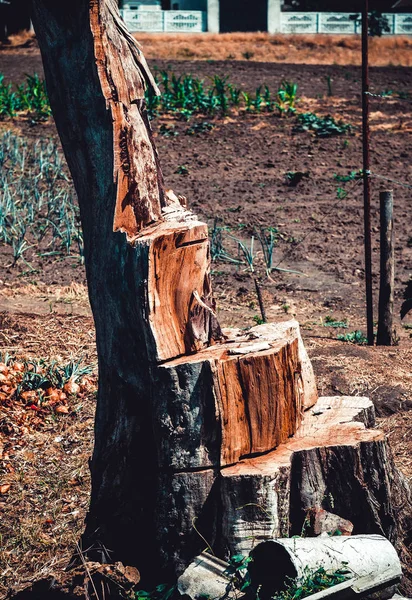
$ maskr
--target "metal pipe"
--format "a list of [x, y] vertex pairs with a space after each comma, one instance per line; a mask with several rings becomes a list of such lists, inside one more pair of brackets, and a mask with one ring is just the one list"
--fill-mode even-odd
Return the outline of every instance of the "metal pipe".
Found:
[[367, 336], [369, 345], [374, 345], [373, 322], [373, 301], [372, 278], [372, 255], [371, 222], [370, 187], [370, 140], [369, 117], [369, 71], [368, 26], [368, 0], [364, 0], [362, 15], [362, 94], [363, 146], [363, 178], [364, 200], [364, 232], [365, 266], [366, 300], [367, 310]]

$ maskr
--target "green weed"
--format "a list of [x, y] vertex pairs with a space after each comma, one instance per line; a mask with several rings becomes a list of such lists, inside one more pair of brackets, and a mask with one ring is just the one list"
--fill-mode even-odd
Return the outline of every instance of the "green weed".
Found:
[[348, 328], [347, 320], [340, 321], [334, 318], [333, 316], [327, 315], [323, 324], [324, 327], [341, 328]]
[[338, 135], [342, 135], [351, 131], [353, 126], [342, 121], [337, 121], [330, 115], [323, 117], [321, 117], [313, 113], [307, 112], [309, 113], [300, 113], [297, 117], [298, 124], [294, 128], [294, 132], [312, 131], [319, 137], [329, 137]]
[[337, 339], [341, 341], [349, 342], [360, 345], [364, 345], [368, 342], [367, 338], [361, 331], [357, 330], [352, 332], [344, 334], [338, 334]]

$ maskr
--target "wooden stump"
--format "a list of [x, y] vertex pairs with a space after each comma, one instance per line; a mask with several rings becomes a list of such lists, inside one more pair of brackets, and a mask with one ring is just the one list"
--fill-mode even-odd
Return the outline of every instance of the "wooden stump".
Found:
[[[393, 539], [397, 538], [395, 510], [390, 501], [393, 465], [389, 456], [387, 443], [382, 432], [365, 428], [374, 421], [372, 403], [364, 398], [321, 398], [313, 410], [306, 413], [302, 426], [290, 440], [265, 456], [244, 460], [234, 466], [221, 470], [220, 476], [221, 506], [222, 504], [220, 551], [225, 555], [248, 552], [261, 540], [304, 533], [306, 516], [311, 508], [323, 508], [352, 522], [355, 526], [354, 533], [382, 533]], [[408, 493], [405, 487], [403, 497]], [[410, 510], [410, 498], [407, 505]]]
[[120, 19], [116, 0], [98, 0], [57, 3], [50, 0], [33, 0], [33, 20], [42, 56], [52, 110], [79, 199], [85, 246], [85, 259], [90, 299], [95, 321], [99, 369], [94, 451], [91, 463], [92, 493], [83, 546], [92, 560], [117, 561], [138, 567], [144, 579], [164, 578], [159, 567], [164, 567], [168, 575], [179, 574], [210, 538], [223, 554], [248, 550], [256, 540], [302, 530], [307, 509], [319, 505], [331, 512], [338, 510], [364, 532], [385, 532], [394, 539], [398, 536], [394, 505], [403, 505], [405, 515], [410, 515], [410, 501], [403, 479], [394, 467], [383, 434], [366, 428], [373, 420], [371, 405], [363, 399], [331, 399], [318, 401], [313, 371], [295, 322], [255, 327], [248, 332], [230, 331], [224, 344], [217, 321], [209, 277], [210, 261], [206, 226], [179, 204], [179, 199], [165, 189], [145, 104], [145, 89], [159, 93], [140, 48]]

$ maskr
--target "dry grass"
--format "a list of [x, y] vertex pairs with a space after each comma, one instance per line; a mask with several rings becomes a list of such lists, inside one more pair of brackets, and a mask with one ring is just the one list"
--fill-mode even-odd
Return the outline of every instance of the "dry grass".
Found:
[[[17, 400], [0, 406], [0, 518], [2, 523], [0, 541], [0, 597], [4, 597], [9, 587], [31, 581], [36, 576], [46, 575], [53, 570], [63, 569], [67, 564], [82, 531], [89, 500], [90, 481], [88, 461], [92, 451], [95, 402], [95, 384], [87, 393], [67, 398], [68, 414], [58, 414], [52, 411], [34, 411]], [[19, 359], [30, 358], [54, 359], [62, 363], [70, 359], [84, 357], [84, 364], [95, 365], [96, 357], [92, 318], [24, 315], [11, 315], [0, 312], [0, 347], [2, 352], [14, 353]]]
[[[92, 393], [81, 399], [71, 399], [71, 410], [69, 415], [48, 415], [41, 420], [14, 405], [0, 417], [0, 485], [10, 485], [10, 489], [0, 497], [0, 517], [2, 521], [2, 534], [0, 548], [0, 596], [6, 593], [8, 587], [30, 581], [34, 578], [64, 568], [73, 552], [83, 528], [88, 503], [90, 482], [87, 462], [92, 450], [94, 398]], [[362, 348], [331, 340], [305, 339], [317, 372], [321, 393], [329, 393], [337, 384], [336, 373], [344, 373], [346, 388], [334, 392], [377, 395], [381, 386], [402, 386], [402, 390], [410, 397], [412, 386], [410, 371], [412, 352], [410, 348], [395, 348], [389, 352], [387, 348]], [[2, 314], [0, 322], [0, 346], [26, 356], [66, 358], [85, 354], [87, 364], [95, 362], [94, 328], [90, 317], [62, 317], [52, 314], [46, 316]], [[412, 448], [409, 434], [412, 427], [412, 410], [379, 420], [379, 426], [389, 434], [397, 464], [407, 476], [412, 475], [410, 456]], [[223, 309], [233, 307], [235, 299], [228, 293], [222, 293]]]
[[[90, 482], [88, 460], [92, 450], [94, 406], [93, 398], [89, 398], [74, 406], [71, 415], [52, 415], [39, 427], [12, 414], [6, 415], [13, 429], [11, 434], [3, 435], [3, 444], [0, 437], [0, 484], [10, 484], [10, 490], [0, 498], [0, 512], [2, 523], [0, 554], [0, 593], [2, 597], [9, 587], [31, 581], [36, 576], [46, 575], [52, 569], [65, 568], [83, 529], [85, 515], [88, 507]], [[6, 425], [4, 416], [1, 420], [2, 432]]]
[[69, 360], [75, 357], [83, 357], [84, 362], [88, 364], [96, 364], [95, 332], [92, 317], [73, 316], [67, 315], [61, 316], [53, 314], [45, 315], [14, 315], [4, 312], [0, 316], [0, 347], [3, 352], [16, 353], [39, 358], [50, 359], [55, 359], [63, 361]]
[[[334, 35], [272, 35], [264, 33], [196, 34], [159, 34], [139, 33], [134, 35], [143, 46], [146, 58], [172, 60], [243, 60], [249, 55], [251, 61], [303, 64], [361, 65], [361, 41], [359, 36], [351, 35], [342, 36]], [[405, 36], [395, 37], [372, 38], [370, 45], [370, 64], [374, 66], [384, 66], [389, 65], [412, 66], [412, 38]]]

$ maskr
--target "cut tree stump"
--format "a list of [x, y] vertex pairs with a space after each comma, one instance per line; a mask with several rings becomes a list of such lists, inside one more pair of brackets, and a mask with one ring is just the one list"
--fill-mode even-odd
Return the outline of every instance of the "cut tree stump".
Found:
[[398, 540], [396, 508], [390, 503], [393, 496], [392, 484], [396, 486], [396, 494], [400, 494], [410, 511], [411, 503], [408, 487], [403, 479], [394, 481], [392, 477], [393, 465], [387, 443], [382, 432], [365, 428], [373, 422], [373, 404], [365, 398], [321, 398], [315, 408], [306, 413], [302, 426], [290, 440], [265, 456], [245, 460], [231, 467], [221, 470], [220, 477], [221, 507], [221, 537], [218, 547], [223, 555], [248, 553], [260, 540], [302, 534], [305, 529], [305, 519], [310, 509], [323, 508], [354, 523], [354, 533], [380, 533], [386, 535], [393, 541]]

